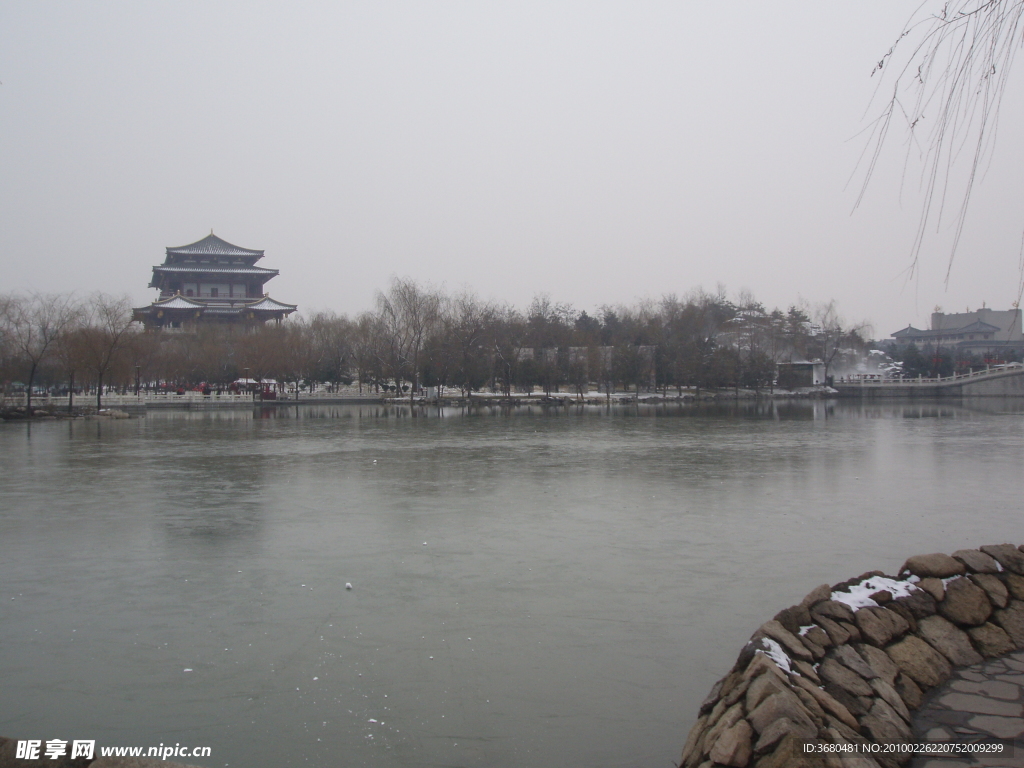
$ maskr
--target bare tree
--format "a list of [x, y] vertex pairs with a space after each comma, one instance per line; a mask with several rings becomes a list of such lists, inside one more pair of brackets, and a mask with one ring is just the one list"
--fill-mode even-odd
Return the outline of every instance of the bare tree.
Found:
[[[1000, 108], [1011, 66], [1022, 41], [1024, 0], [949, 0], [932, 12], [937, 3], [924, 1], [892, 47], [876, 65], [875, 72], [890, 76], [888, 96], [881, 114], [872, 122], [867, 150], [867, 171], [858, 201], [859, 206], [892, 127], [904, 126], [908, 135], [906, 163], [915, 149], [924, 159], [924, 199], [912, 251], [911, 272], [916, 268], [923, 240], [932, 222], [939, 225], [948, 208], [954, 209], [954, 232], [946, 275], [947, 282], [962, 232], [978, 171], [993, 149]], [[959, 203], [946, 198], [955, 173], [963, 167], [967, 183]]]
[[42, 362], [52, 356], [59, 340], [77, 316], [78, 309], [71, 294], [49, 294], [33, 293], [25, 297], [10, 297], [6, 303], [4, 314], [5, 335], [15, 355], [20, 358], [25, 368], [28, 416], [32, 415], [32, 397], [36, 375]]
[[96, 408], [101, 409], [104, 382], [122, 360], [122, 353], [129, 336], [134, 331], [131, 302], [128, 296], [116, 297], [97, 292], [87, 302], [85, 308], [85, 323], [79, 335], [80, 352], [85, 368], [95, 375], [97, 391]]
[[403, 377], [410, 382], [410, 401], [419, 387], [421, 358], [425, 341], [439, 320], [441, 299], [438, 293], [422, 288], [408, 278], [394, 278], [387, 293], [378, 292], [377, 297], [378, 314], [391, 342], [388, 360], [391, 375], [399, 386]]

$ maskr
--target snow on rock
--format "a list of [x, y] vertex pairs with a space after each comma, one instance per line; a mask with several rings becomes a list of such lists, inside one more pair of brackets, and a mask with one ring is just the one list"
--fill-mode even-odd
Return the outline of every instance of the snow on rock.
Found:
[[768, 637], [761, 637], [761, 643], [767, 650], [757, 650], [756, 653], [762, 653], [769, 657], [782, 670], [789, 673], [798, 674], [791, 666], [791, 660], [788, 655], [784, 652], [780, 644], [776, 641]]
[[919, 588], [907, 580], [899, 580], [875, 576], [849, 587], [847, 591], [832, 591], [831, 600], [846, 604], [855, 611], [865, 607], [875, 607], [879, 604], [870, 598], [871, 594], [881, 591], [888, 591], [894, 598], [907, 597]]

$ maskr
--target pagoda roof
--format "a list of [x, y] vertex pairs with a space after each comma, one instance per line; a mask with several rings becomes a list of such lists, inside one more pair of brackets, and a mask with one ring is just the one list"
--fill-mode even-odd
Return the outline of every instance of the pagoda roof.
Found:
[[183, 296], [179, 294], [165, 299], [154, 301], [151, 306], [166, 309], [201, 309], [205, 307], [205, 304], [188, 297]]
[[264, 251], [244, 248], [230, 243], [213, 234], [212, 229], [209, 235], [196, 242], [176, 247], [166, 247], [167, 256], [214, 256], [260, 258], [264, 255]]
[[286, 304], [277, 301], [268, 296], [266, 296], [261, 299], [250, 304], [245, 305], [245, 309], [265, 311], [281, 311], [290, 312], [296, 310], [297, 305]]
[[174, 264], [165, 264], [153, 266], [154, 272], [179, 273], [211, 273], [245, 275], [263, 275], [274, 276], [279, 274], [279, 270], [252, 266], [234, 266], [230, 265], [204, 266], [189, 266]]

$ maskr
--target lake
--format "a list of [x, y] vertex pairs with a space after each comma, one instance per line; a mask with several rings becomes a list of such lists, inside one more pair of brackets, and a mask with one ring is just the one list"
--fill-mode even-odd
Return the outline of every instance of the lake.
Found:
[[293, 406], [251, 411], [157, 411], [136, 420], [0, 424], [0, 675], [0, 736], [97, 740], [97, 746], [208, 745], [213, 757], [182, 761], [211, 766], [437, 766], [668, 767], [676, 763], [700, 702], [758, 626], [820, 584], [837, 582], [876, 568], [894, 573], [909, 555], [1023, 540], [1024, 403], [989, 399], [961, 404], [797, 402], [495, 410], [354, 406]]

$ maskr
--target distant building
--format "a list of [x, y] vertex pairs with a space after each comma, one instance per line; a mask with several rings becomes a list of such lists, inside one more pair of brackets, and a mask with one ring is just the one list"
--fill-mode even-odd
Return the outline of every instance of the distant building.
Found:
[[793, 389], [824, 385], [826, 381], [824, 363], [820, 360], [809, 361], [803, 360], [796, 360], [777, 364], [778, 375], [777, 382], [779, 387], [786, 389]]
[[254, 263], [263, 257], [265, 251], [243, 248], [229, 243], [214, 235], [212, 229], [209, 236], [188, 245], [166, 248], [165, 263], [153, 267], [153, 276], [149, 287], [160, 290], [159, 297], [151, 305], [133, 309], [134, 319], [144, 323], [147, 329], [180, 329], [199, 324], [231, 324], [254, 325], [270, 320], [279, 321], [296, 310], [297, 306], [276, 301], [263, 291], [265, 283], [279, 274], [278, 270], [257, 267]]
[[935, 311], [931, 316], [931, 328], [927, 330], [916, 329], [911, 325], [890, 335], [900, 345], [914, 344], [919, 347], [942, 348], [965, 353], [983, 355], [994, 353], [1021, 353], [1024, 349], [1024, 335], [1020, 308], [1003, 311], [983, 308], [973, 312], [947, 314]]

